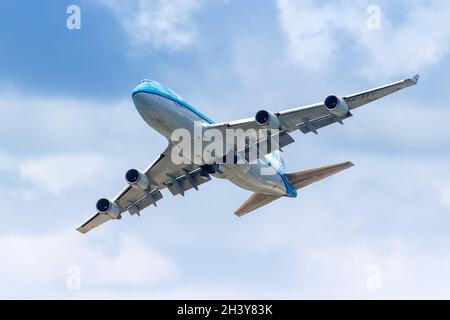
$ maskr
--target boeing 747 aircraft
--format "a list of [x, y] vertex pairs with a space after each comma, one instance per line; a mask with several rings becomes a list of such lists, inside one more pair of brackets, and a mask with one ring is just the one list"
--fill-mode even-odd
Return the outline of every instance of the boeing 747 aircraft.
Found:
[[[334, 123], [343, 124], [344, 120], [352, 117], [353, 110], [400, 90], [417, 84], [420, 76], [415, 77], [366, 91], [342, 97], [332, 95], [327, 97], [324, 102], [274, 113], [266, 110], [259, 110], [254, 117], [230, 122], [216, 123], [167, 87], [155, 81], [144, 80], [132, 91], [132, 98], [139, 113], [146, 123], [168, 139], [168, 146], [150, 166], [142, 171], [132, 169], [125, 173], [126, 187], [111, 200], [102, 197], [96, 204], [97, 213], [78, 228], [81, 233], [86, 233], [92, 229], [110, 220], [119, 220], [124, 212], [128, 212], [132, 215], [139, 215], [142, 210], [151, 205], [155, 206], [163, 197], [161, 191], [166, 188], [174, 195], [184, 196], [187, 191], [193, 189], [211, 180], [211, 176], [228, 180], [236, 185], [254, 193], [234, 213], [240, 217], [282, 197], [296, 198], [298, 190], [352, 166], [352, 162], [347, 162], [295, 173], [287, 173], [280, 150], [295, 141], [289, 134], [297, 130], [305, 134], [309, 133], [318, 134], [319, 129]], [[201, 158], [186, 156], [179, 139], [174, 139], [174, 135], [182, 129], [196, 139], [195, 129], [200, 127], [201, 137], [207, 132], [222, 133], [225, 137], [229, 131], [250, 132], [254, 139], [244, 139], [239, 142], [226, 140], [218, 141], [224, 145], [223, 152], [207, 152], [207, 146], [211, 141], [200, 141], [200, 146], [204, 152], [199, 153]], [[259, 150], [254, 161], [249, 158], [250, 150]], [[255, 134], [262, 128], [269, 132], [265, 135]], [[197, 141], [192, 141], [187, 146], [194, 146]], [[222, 161], [230, 155], [232, 161]], [[173, 157], [181, 154], [182, 161]], [[270, 146], [265, 148], [260, 147], [265, 144]]]

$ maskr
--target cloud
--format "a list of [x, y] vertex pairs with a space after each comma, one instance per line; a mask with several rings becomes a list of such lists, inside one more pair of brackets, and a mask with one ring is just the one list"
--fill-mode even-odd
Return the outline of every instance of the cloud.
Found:
[[[396, 96], [388, 97], [373, 104], [354, 111], [355, 117], [345, 122], [345, 129], [334, 126], [323, 130], [324, 135], [333, 130], [340, 133], [341, 138], [349, 143], [344, 147], [359, 150], [367, 147], [372, 150], [376, 146], [381, 151], [389, 150], [399, 152], [420, 153], [423, 157], [425, 152], [429, 155], [437, 154], [446, 156], [449, 152], [441, 146], [450, 144], [450, 127], [441, 124], [433, 125], [425, 125], [435, 123], [437, 119], [450, 117], [450, 109], [440, 107], [426, 108], [420, 103], [414, 102], [404, 103], [411, 100], [408, 96], [413, 94], [421, 87], [414, 87], [405, 90], [404, 92], [395, 94]], [[334, 140], [326, 141], [330, 148], [342, 148], [342, 146], [336, 145]], [[430, 134], [423, 134], [425, 129]]]
[[11, 171], [15, 169], [17, 165], [13, 157], [9, 154], [5, 152], [0, 150], [0, 172], [3, 171], [7, 171], [5, 172]]
[[[301, 297], [317, 298], [348, 299], [439, 299], [448, 297], [446, 284], [450, 281], [450, 277], [447, 271], [450, 266], [449, 249], [429, 250], [424, 252], [417, 249], [415, 242], [392, 241], [389, 252], [384, 248], [361, 243], [344, 246], [328, 246], [318, 250], [305, 250], [297, 261], [299, 270], [298, 284], [301, 289]], [[374, 278], [378, 285], [373, 287]]]
[[361, 29], [359, 36], [356, 31], [355, 34], [361, 42], [358, 45], [362, 46], [368, 55], [369, 65], [363, 66], [362, 73], [370, 79], [373, 73], [378, 74], [395, 75], [401, 73], [414, 73], [435, 65], [448, 56], [450, 43], [450, 21], [446, 18], [450, 12], [450, 5], [448, 2], [436, 1], [420, 2], [414, 1], [408, 3], [408, 9], [402, 22], [386, 21], [383, 26], [380, 33], [373, 36], [373, 33], [367, 29]]
[[[138, 288], [151, 288], [155, 285], [176, 279], [179, 275], [179, 270], [173, 263], [147, 242], [128, 234], [115, 235], [113, 240], [110, 236], [104, 234], [90, 240], [73, 231], [69, 232], [60, 231], [44, 235], [32, 235], [26, 234], [4, 235], [0, 236], [0, 278], [0, 296], [4, 298], [37, 298], [36, 292], [40, 291], [40, 296], [48, 298], [59, 298], [70, 297], [74, 294], [79, 297], [96, 291], [98, 287], [103, 288], [113, 285], [118, 286], [128, 285]], [[80, 271], [81, 288], [75, 292], [70, 290], [66, 285], [73, 273], [73, 265]]]
[[155, 48], [160, 48], [174, 50], [180, 49], [190, 45], [195, 35], [195, 29], [192, 25], [191, 18], [195, 11], [200, 7], [200, 0], [177, 0], [173, 1], [155, 0], [129, 0], [125, 1], [117, 0], [103, 0], [102, 3], [112, 10], [130, 39], [132, 44], [137, 46], [144, 45], [150, 45]]
[[288, 40], [290, 57], [305, 69], [311, 71], [322, 71], [330, 68], [338, 62], [343, 52], [354, 56], [352, 67], [360, 71], [363, 76], [370, 79], [377, 78], [382, 75], [389, 76], [417, 72], [434, 65], [447, 56], [449, 51], [450, 37], [450, 22], [446, 17], [450, 11], [450, 4], [442, 1], [431, 1], [423, 2], [409, 1], [405, 4], [406, 10], [401, 19], [389, 19], [391, 5], [385, 2], [380, 6], [381, 12], [381, 29], [368, 29], [367, 24], [368, 15], [367, 8], [373, 3], [354, 1], [338, 1], [331, 3], [326, 3], [307, 0], [298, 1], [288, 0], [277, 0], [281, 27]]
[[289, 43], [289, 53], [290, 57], [306, 68], [313, 71], [321, 69], [326, 65], [329, 65], [334, 57], [334, 53], [338, 47], [338, 43], [335, 39], [336, 19], [336, 12], [332, 6], [317, 4], [312, 1], [301, 1], [279, 0], [277, 2], [281, 27], [285, 34]]
[[[141, 129], [147, 129], [146, 123], [141, 119], [131, 102], [92, 101], [87, 99], [53, 97], [23, 97], [13, 89], [8, 92], [0, 92], [0, 117], [4, 119], [20, 119], [20, 121], [5, 121], [0, 128], [0, 172], [5, 190], [26, 190], [27, 197], [33, 198], [38, 194], [49, 193], [55, 196], [77, 185], [92, 186], [95, 179], [103, 179], [107, 184], [111, 171], [126, 169], [117, 167], [119, 160], [133, 158], [136, 148], [130, 147], [127, 152], [111, 159], [109, 154], [117, 154], [120, 145], [137, 146], [143, 139]], [[155, 151], [155, 158], [160, 150]], [[122, 177], [122, 171], [117, 175]], [[20, 191], [17, 194], [25, 194]]]
[[[103, 143], [113, 146], [114, 138], [126, 134], [130, 136], [138, 130], [146, 128], [146, 124], [142, 121], [129, 97], [125, 100], [109, 101], [105, 98], [97, 100], [75, 97], [47, 96], [22, 96], [24, 95], [17, 88], [8, 90], [0, 90], [0, 118], [11, 120], [4, 122], [0, 128], [0, 138], [2, 150], [12, 149], [18, 154], [63, 153], [72, 153], [76, 150], [86, 152], [87, 149], [91, 153], [103, 147], [98, 144]], [[109, 137], [109, 139], [101, 139], [101, 142], [95, 142], [100, 134], [104, 137]], [[134, 125], [124, 125], [130, 122]], [[14, 135], [14, 139], [9, 138]]]
[[26, 160], [20, 167], [20, 173], [23, 178], [29, 180], [38, 187], [54, 194], [57, 194], [79, 183], [89, 183], [90, 179], [103, 169], [107, 163], [105, 158], [99, 155], [93, 154], [66, 154], [64, 155], [47, 155], [43, 157]]
[[446, 183], [448, 184], [442, 185], [439, 189], [439, 191], [441, 203], [445, 208], [450, 209], [450, 183]]

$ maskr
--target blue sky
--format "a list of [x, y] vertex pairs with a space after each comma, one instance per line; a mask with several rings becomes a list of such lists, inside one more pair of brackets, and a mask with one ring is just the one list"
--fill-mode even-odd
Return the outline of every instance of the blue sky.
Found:
[[[450, 5], [439, 1], [275, 1], [138, 0], [42, 1], [1, 1], [0, 6], [0, 119], [0, 190], [3, 195], [0, 230], [0, 298], [450, 298], [450, 258], [448, 225], [450, 221], [449, 125], [449, 94]], [[141, 218], [129, 217], [105, 225], [84, 237], [74, 229], [93, 213], [97, 198], [114, 196], [124, 185], [123, 175], [130, 167], [145, 168], [165, 146], [165, 140], [143, 122], [132, 104], [131, 90], [140, 79], [149, 78], [163, 82], [217, 122], [249, 117], [262, 107], [277, 111], [320, 101], [330, 94], [344, 95], [408, 77], [420, 72], [421, 84], [358, 110], [345, 126], [332, 126], [321, 131], [320, 136], [295, 134], [297, 143], [284, 150], [288, 172], [349, 160], [357, 164], [354, 168], [302, 191], [297, 199], [283, 199], [239, 220], [232, 213], [250, 194], [226, 181], [216, 180], [181, 198], [166, 193], [158, 208], [148, 208]], [[66, 8], [73, 3], [81, 7], [81, 30], [66, 29]], [[381, 9], [381, 30], [367, 29], [367, 7], [374, 4]], [[67, 289], [70, 266], [77, 266], [81, 272], [81, 289]], [[380, 280], [376, 290], [369, 285], [374, 265]]]

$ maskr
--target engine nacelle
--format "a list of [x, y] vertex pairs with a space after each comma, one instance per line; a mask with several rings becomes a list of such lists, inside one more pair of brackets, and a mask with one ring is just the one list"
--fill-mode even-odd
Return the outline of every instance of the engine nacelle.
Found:
[[280, 122], [277, 116], [270, 112], [265, 110], [261, 110], [257, 112], [255, 116], [255, 120], [260, 126], [269, 127], [273, 129], [279, 129], [281, 126]]
[[141, 190], [147, 190], [149, 187], [149, 180], [146, 175], [135, 169], [132, 169], [128, 170], [125, 176], [125, 178], [128, 184], [132, 187]]
[[350, 110], [349, 107], [345, 101], [341, 98], [333, 95], [326, 98], [324, 103], [326, 108], [333, 114], [339, 117], [342, 117], [347, 116]]
[[112, 219], [119, 219], [121, 218], [120, 214], [120, 210], [118, 206], [116, 204], [105, 198], [101, 198], [103, 199], [98, 200], [96, 206], [97, 210], [101, 213], [107, 215]]

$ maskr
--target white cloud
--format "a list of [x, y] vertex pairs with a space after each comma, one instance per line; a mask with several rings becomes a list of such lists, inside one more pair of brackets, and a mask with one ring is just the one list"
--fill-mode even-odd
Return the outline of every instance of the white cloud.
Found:
[[55, 194], [57, 194], [71, 187], [80, 183], [88, 183], [99, 172], [105, 168], [106, 162], [105, 158], [99, 155], [93, 154], [67, 154], [63, 155], [47, 155], [43, 157], [26, 160], [20, 167], [20, 172], [22, 177], [29, 180], [38, 187]]
[[131, 40], [133, 45], [145, 45], [149, 44], [156, 48], [179, 49], [189, 45], [192, 41], [195, 35], [195, 31], [191, 21], [191, 17], [200, 5], [200, 0], [176, 0], [172, 1], [156, 0], [129, 0], [125, 1], [117, 0], [103, 0], [102, 3], [112, 10]]
[[10, 171], [15, 169], [17, 165], [13, 157], [9, 154], [0, 150], [0, 171]]
[[[0, 298], [32, 298], [42, 297], [64, 298], [76, 294], [80, 297], [91, 294], [96, 291], [98, 287], [103, 288], [113, 285], [117, 286], [124, 285], [149, 288], [159, 283], [173, 280], [179, 276], [179, 271], [177, 267], [148, 243], [133, 236], [123, 234], [119, 236], [115, 235], [113, 241], [109, 234], [91, 240], [73, 231], [52, 233], [45, 235], [4, 235], [0, 237]], [[69, 275], [67, 271], [69, 266], [77, 266], [81, 272], [81, 289], [76, 292], [70, 291], [66, 286]]]
[[409, 8], [403, 22], [399, 23], [385, 23], [379, 35], [373, 36], [373, 33], [367, 29], [359, 30], [361, 34], [355, 33], [360, 42], [359, 45], [363, 47], [369, 56], [369, 64], [363, 67], [363, 73], [370, 78], [373, 73], [378, 74], [395, 75], [399, 73], [414, 73], [436, 64], [448, 55], [450, 42], [450, 22], [447, 18], [450, 11], [450, 3], [441, 1], [421, 2], [414, 1], [409, 3]]
[[[447, 287], [450, 277], [447, 271], [450, 267], [449, 251], [445, 249], [422, 251], [418, 250], [414, 240], [409, 243], [392, 241], [388, 250], [384, 247], [369, 245], [365, 243], [360, 243], [347, 246], [337, 246], [329, 245], [319, 250], [306, 250], [298, 257], [299, 272], [298, 285], [301, 289], [300, 297], [332, 298], [373, 299], [437, 299], [448, 298]], [[374, 276], [378, 277], [379, 287], [375, 288], [371, 287], [369, 283], [373, 275], [367, 271], [369, 266], [376, 266], [379, 272]]]
[[[441, 146], [450, 144], [450, 127], [442, 124], [432, 125], [428, 125], [436, 122], [436, 119], [445, 119], [450, 117], [450, 109], [437, 107], [431, 108], [426, 108], [420, 103], [415, 102], [405, 103], [405, 101], [412, 100], [407, 97], [415, 92], [415, 90], [420, 90], [420, 87], [412, 87], [399, 94], [404, 97], [396, 96], [386, 98], [355, 112], [355, 117], [346, 122], [346, 128], [329, 128], [324, 130], [337, 130], [343, 140], [351, 142], [347, 146], [351, 146], [356, 149], [361, 149], [361, 143], [367, 144], [370, 141], [378, 146], [382, 143], [384, 148], [389, 148], [393, 150], [418, 151], [421, 152], [429, 151], [443, 153], [448, 151]], [[330, 141], [330, 147], [333, 146], [334, 141]]]
[[[402, 21], [389, 20], [388, 15], [390, 4], [381, 5], [382, 21], [381, 30], [369, 30], [366, 23], [369, 16], [366, 11], [367, 7], [373, 3], [354, 1], [338, 1], [331, 3], [325, 3], [308, 0], [297, 1], [289, 0], [277, 0], [280, 21], [282, 29], [286, 35], [289, 43], [289, 56], [307, 70], [314, 71], [325, 70], [337, 62], [340, 52], [352, 50], [351, 54], [359, 58], [354, 61], [355, 66], [367, 78], [376, 78], [381, 75], [388, 76], [418, 72], [437, 63], [448, 55], [450, 40], [450, 23], [447, 17], [450, 12], [450, 4], [442, 1], [432, 1], [422, 2], [410, 1], [405, 4], [406, 11]], [[364, 62], [358, 63], [358, 59]]]
[[308, 69], [315, 71], [321, 69], [325, 66], [330, 64], [338, 45], [335, 39], [335, 33], [336, 23], [340, 20], [337, 12], [331, 5], [321, 5], [309, 0], [301, 1], [277, 0], [281, 26], [287, 37], [289, 42], [289, 52], [290, 56], [303, 66]]
[[[10, 121], [4, 121], [0, 129], [0, 135], [4, 137], [14, 136], [14, 139], [5, 139], [2, 145], [3, 151], [11, 146], [15, 149], [26, 148], [26, 154], [44, 152], [57, 147], [61, 149], [77, 149], [95, 146], [100, 147], [95, 143], [100, 133], [104, 136], [114, 137], [124, 134], [132, 135], [136, 130], [147, 126], [138, 114], [131, 99], [115, 101], [109, 101], [105, 98], [99, 101], [69, 97], [49, 96], [28, 96], [24, 97], [17, 88], [9, 90], [0, 90], [0, 116], [4, 119], [10, 119]], [[109, 139], [102, 139], [102, 143], [113, 141]], [[123, 123], [134, 123], [128, 126]]]
[[439, 188], [439, 191], [441, 203], [441, 204], [448, 209], [450, 209], [450, 183], [448, 183], [443, 185]]
[[[43, 192], [58, 194], [78, 185], [93, 186], [100, 179], [105, 186], [110, 186], [109, 179], [120, 178], [122, 183], [124, 171], [132, 167], [144, 167], [159, 154], [166, 142], [161, 136], [159, 145], [157, 136], [150, 144], [144, 135], [151, 130], [138, 114], [131, 100], [115, 102], [56, 97], [23, 97], [13, 89], [8, 93], [0, 92], [0, 117], [4, 119], [21, 119], [16, 121], [5, 121], [0, 128], [0, 134], [3, 138], [0, 153], [0, 172], [15, 184], [5, 182], [5, 189], [27, 188], [26, 194], [32, 198]], [[143, 157], [137, 160], [136, 154], [142, 154], [141, 147], [148, 151], [149, 158]], [[117, 192], [123, 185], [118, 183], [112, 192]], [[124, 148], [127, 152], [118, 152]]]

